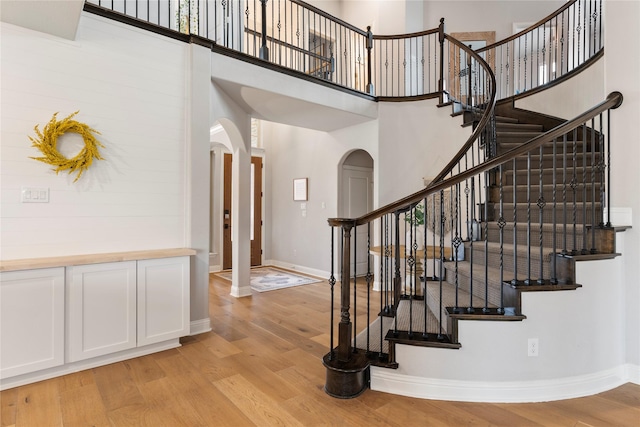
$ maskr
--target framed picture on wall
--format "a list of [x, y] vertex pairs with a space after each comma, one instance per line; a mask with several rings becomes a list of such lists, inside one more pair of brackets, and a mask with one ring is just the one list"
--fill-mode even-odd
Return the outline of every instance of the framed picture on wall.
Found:
[[298, 178], [293, 180], [293, 201], [308, 201], [308, 178]]

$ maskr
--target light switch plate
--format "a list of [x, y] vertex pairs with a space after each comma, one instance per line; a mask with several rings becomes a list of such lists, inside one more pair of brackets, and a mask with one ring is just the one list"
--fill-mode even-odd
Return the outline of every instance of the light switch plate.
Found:
[[21, 187], [21, 203], [49, 203], [49, 188], [35, 187]]

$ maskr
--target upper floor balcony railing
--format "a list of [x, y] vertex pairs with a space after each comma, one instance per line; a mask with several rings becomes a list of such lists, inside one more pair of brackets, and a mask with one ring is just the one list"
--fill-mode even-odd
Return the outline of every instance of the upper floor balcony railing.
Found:
[[[300, 0], [86, 0], [104, 9], [120, 13], [155, 26], [185, 34], [192, 34], [211, 40], [219, 47], [233, 50], [344, 88], [383, 99], [440, 97], [441, 101], [452, 100], [479, 104], [480, 99], [472, 100], [471, 92], [483, 95], [483, 77], [473, 72], [479, 68], [471, 56], [444, 36], [443, 20], [438, 28], [416, 33], [389, 36], [375, 35], [369, 30], [360, 29]], [[548, 84], [572, 71], [602, 51], [602, 0], [572, 0], [557, 11], [530, 27], [502, 41], [478, 50], [479, 55], [492, 66], [497, 82], [497, 99], [514, 96]]]
[[554, 12], [536, 23], [506, 39], [477, 50], [492, 66], [497, 82], [497, 98], [503, 99], [537, 90], [552, 84], [592, 60], [596, 60], [603, 51], [603, 0], [571, 0]]

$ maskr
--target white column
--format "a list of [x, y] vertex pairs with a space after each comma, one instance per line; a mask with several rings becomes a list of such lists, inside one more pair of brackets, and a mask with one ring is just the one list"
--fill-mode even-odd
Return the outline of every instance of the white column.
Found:
[[190, 57], [190, 70], [187, 93], [189, 104], [189, 114], [187, 118], [186, 177], [186, 185], [187, 208], [185, 230], [185, 246], [195, 249], [197, 253], [192, 259], [191, 270], [190, 317], [192, 324], [196, 321], [200, 326], [196, 332], [205, 332], [210, 329], [208, 325], [209, 316], [208, 303], [209, 277], [209, 237], [210, 193], [209, 182], [210, 154], [209, 129], [211, 77], [211, 50], [196, 44], [191, 44], [189, 53]]
[[250, 277], [250, 246], [251, 206], [250, 193], [251, 187], [250, 152], [236, 147], [233, 154], [232, 173], [232, 243], [232, 280], [231, 295], [235, 297], [251, 296]]

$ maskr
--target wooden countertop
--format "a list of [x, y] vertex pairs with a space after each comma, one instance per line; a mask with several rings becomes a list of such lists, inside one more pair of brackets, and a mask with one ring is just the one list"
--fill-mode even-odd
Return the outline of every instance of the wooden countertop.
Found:
[[175, 248], [171, 249], [165, 249], [134, 251], [93, 254], [73, 255], [67, 256], [4, 260], [0, 261], [0, 271], [13, 271], [46, 268], [71, 266], [112, 262], [117, 262], [150, 259], [166, 258], [171, 257], [196, 255], [196, 250], [188, 248]]

